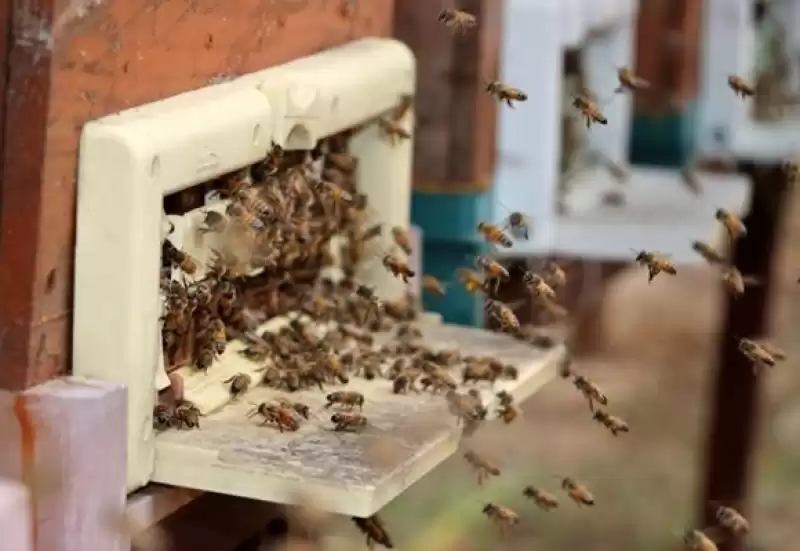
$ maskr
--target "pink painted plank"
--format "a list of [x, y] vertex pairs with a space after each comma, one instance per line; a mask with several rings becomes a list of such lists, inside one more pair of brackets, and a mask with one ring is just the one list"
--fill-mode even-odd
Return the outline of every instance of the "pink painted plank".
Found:
[[0, 551], [33, 551], [29, 493], [26, 486], [19, 481], [7, 479], [0, 479]]
[[126, 438], [126, 393], [123, 385], [72, 378], [64, 378], [50, 381], [22, 392], [0, 392], [0, 475], [23, 481], [30, 489], [34, 523], [32, 551], [129, 551], [130, 539], [120, 531], [125, 510]]

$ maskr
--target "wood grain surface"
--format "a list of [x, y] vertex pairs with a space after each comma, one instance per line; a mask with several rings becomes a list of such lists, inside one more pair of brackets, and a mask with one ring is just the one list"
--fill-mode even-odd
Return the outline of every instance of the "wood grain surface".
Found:
[[[301, 57], [363, 36], [390, 36], [394, 0], [11, 0], [13, 16], [6, 33], [8, 79], [5, 86], [3, 171], [0, 198], [0, 388], [23, 389], [70, 369], [71, 310], [73, 277], [77, 150], [81, 126], [88, 120]], [[5, 12], [0, 17], [0, 33], [3, 29]]]

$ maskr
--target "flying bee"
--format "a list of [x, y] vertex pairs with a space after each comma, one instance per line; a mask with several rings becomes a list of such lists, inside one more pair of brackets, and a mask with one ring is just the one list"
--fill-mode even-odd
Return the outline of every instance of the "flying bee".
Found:
[[615, 93], [622, 93], [626, 91], [634, 92], [644, 90], [650, 88], [650, 82], [643, 78], [636, 76], [633, 70], [628, 67], [622, 67], [617, 70], [617, 77], [619, 82], [619, 86], [615, 91]]
[[409, 279], [415, 276], [415, 272], [404, 262], [392, 255], [386, 254], [388, 255], [383, 256], [382, 261], [383, 266], [395, 277], [399, 277], [403, 282], [407, 284]]
[[228, 228], [228, 220], [226, 216], [214, 210], [207, 210], [204, 215], [203, 224], [197, 229], [201, 234], [210, 233], [222, 233]]
[[478, 485], [482, 485], [490, 476], [499, 476], [501, 473], [500, 469], [488, 460], [473, 451], [469, 450], [464, 453], [464, 458], [467, 462], [476, 472]]
[[783, 164], [783, 169], [787, 177], [787, 180], [791, 183], [796, 183], [800, 178], [800, 158], [793, 158], [786, 160]]
[[179, 249], [168, 240], [165, 240], [162, 244], [162, 257], [167, 261], [178, 266], [181, 270], [187, 274], [194, 274], [197, 270], [198, 266], [196, 261], [187, 253]]
[[368, 422], [367, 418], [362, 415], [353, 413], [334, 413], [330, 419], [334, 426], [334, 431], [339, 432], [359, 432], [367, 426]]
[[625, 421], [602, 410], [598, 410], [594, 412], [593, 419], [604, 425], [615, 437], [620, 433], [629, 433], [629, 426]]
[[581, 506], [585, 505], [592, 506], [596, 503], [593, 496], [586, 486], [569, 477], [564, 477], [562, 480], [562, 488], [566, 491], [569, 498], [578, 505]]
[[446, 285], [439, 281], [436, 277], [429, 275], [424, 275], [421, 279], [421, 287], [423, 291], [432, 295], [440, 297], [445, 295], [446, 291]]
[[580, 111], [585, 119], [587, 130], [594, 122], [605, 125], [609, 122], [600, 110], [596, 102], [583, 95], [578, 95], [573, 98], [573, 106]]
[[154, 407], [153, 416], [153, 425], [155, 430], [160, 431], [167, 430], [173, 426], [173, 415], [169, 407], [163, 404], [159, 404]]
[[[763, 343], [752, 339], [743, 338], [739, 340], [738, 348], [742, 353], [752, 364], [753, 373], [757, 375], [762, 366], [773, 367], [777, 364], [778, 360]], [[780, 349], [772, 349], [780, 353], [781, 357], [785, 358]]]
[[737, 216], [724, 209], [720, 208], [715, 211], [715, 218], [723, 224], [731, 240], [735, 241], [741, 237], [744, 237], [748, 234], [745, 226], [741, 219]]
[[474, 271], [467, 268], [458, 268], [457, 273], [459, 280], [464, 286], [468, 293], [473, 294], [484, 287], [484, 280], [479, 274]]
[[683, 543], [686, 548], [691, 551], [718, 551], [718, 548], [715, 542], [707, 535], [703, 531], [693, 529], [686, 532], [683, 537]]
[[179, 429], [186, 430], [197, 428], [199, 428], [199, 423], [200, 411], [192, 402], [182, 401], [175, 409], [172, 417], [173, 425]]
[[750, 532], [750, 525], [748, 520], [734, 508], [726, 506], [719, 506], [716, 511], [715, 516], [719, 525], [727, 530], [737, 537], [743, 536]]
[[293, 432], [299, 430], [299, 424], [296, 419], [292, 414], [290, 410], [275, 404], [260, 403], [256, 408], [247, 415], [248, 418], [252, 417], [257, 414], [263, 417], [262, 425], [272, 424], [282, 433], [286, 431]]
[[502, 332], [513, 333], [518, 331], [520, 327], [520, 323], [517, 317], [509, 306], [497, 300], [491, 299], [487, 299], [484, 308], [487, 314], [500, 323]]
[[549, 262], [545, 270], [544, 279], [549, 287], [554, 290], [565, 286], [567, 281], [566, 274], [560, 266], [554, 262]]
[[510, 279], [510, 275], [508, 271], [501, 263], [486, 256], [478, 256], [476, 260], [476, 265], [483, 273], [485, 277], [484, 285], [488, 285], [491, 280], [495, 293], [497, 292], [500, 282]]
[[499, 81], [493, 81], [486, 84], [486, 90], [497, 102], [505, 102], [509, 107], [514, 108], [514, 102], [522, 102], [527, 101], [528, 97], [526, 93], [519, 89], [511, 87]]
[[224, 384], [229, 384], [231, 396], [236, 399], [247, 391], [251, 384], [252, 380], [250, 375], [243, 373], [238, 373], [223, 381]]
[[523, 490], [523, 496], [533, 500], [536, 505], [543, 510], [548, 512], [553, 509], [558, 508], [559, 504], [558, 498], [553, 494], [542, 489], [531, 486], [526, 486]]
[[734, 75], [730, 75], [728, 78], [728, 86], [734, 91], [735, 95], [744, 99], [751, 97], [755, 94], [755, 89], [741, 77]]
[[465, 31], [474, 28], [477, 24], [477, 20], [476, 16], [464, 11], [453, 8], [446, 8], [441, 10], [438, 16], [438, 21], [448, 28], [458, 31]]
[[405, 129], [401, 122], [382, 118], [378, 120], [379, 129], [382, 135], [389, 140], [392, 145], [396, 145], [398, 141], [409, 140], [412, 136], [411, 132]]
[[488, 243], [501, 246], [507, 248], [513, 247], [513, 242], [504, 232], [500, 226], [486, 222], [480, 222], [477, 227], [478, 232], [482, 234]]
[[743, 276], [739, 270], [734, 266], [727, 266], [722, 272], [722, 279], [729, 291], [736, 297], [741, 296], [745, 291], [746, 286], [755, 285], [759, 283], [758, 279], [752, 276]]
[[366, 518], [352, 517], [353, 522], [366, 537], [366, 544], [369, 550], [374, 549], [376, 543], [388, 549], [394, 549], [393, 543], [388, 533], [382, 520], [375, 514]]
[[325, 158], [326, 162], [330, 164], [337, 169], [347, 174], [352, 174], [355, 170], [358, 163], [358, 159], [349, 153], [342, 152], [340, 153], [326, 153]]
[[404, 229], [400, 227], [393, 227], [391, 231], [392, 237], [395, 244], [407, 255], [412, 254], [412, 250], [411, 239], [408, 232]]
[[583, 395], [588, 400], [590, 410], [593, 414], [595, 410], [594, 405], [595, 402], [603, 406], [607, 406], [608, 402], [607, 396], [599, 389], [599, 387], [582, 375], [573, 375], [573, 384]]
[[517, 525], [519, 521], [519, 517], [517, 513], [510, 508], [490, 503], [487, 503], [482, 510], [484, 514], [500, 528], [501, 532], [504, 536], [507, 535], [507, 530], [511, 527]]
[[363, 394], [353, 391], [337, 391], [327, 395], [326, 400], [327, 402], [324, 407], [326, 409], [334, 405], [341, 405], [351, 410], [357, 406], [362, 411], [365, 400]]
[[712, 265], [725, 264], [725, 257], [718, 251], [710, 245], [701, 241], [692, 241], [692, 249], [703, 257], [705, 261]]
[[515, 420], [521, 413], [521, 411], [515, 403], [513, 396], [504, 390], [496, 394], [499, 402], [499, 406], [497, 409], [497, 415], [507, 424], [508, 424]]
[[640, 251], [634, 260], [638, 263], [647, 266], [648, 270], [648, 282], [652, 282], [655, 277], [662, 272], [671, 275], [676, 275], [677, 271], [673, 263], [664, 256], [648, 251]]
[[546, 300], [555, 300], [555, 292], [551, 286], [546, 282], [544, 278], [530, 271], [526, 271], [523, 276], [523, 283], [528, 290], [534, 297]]

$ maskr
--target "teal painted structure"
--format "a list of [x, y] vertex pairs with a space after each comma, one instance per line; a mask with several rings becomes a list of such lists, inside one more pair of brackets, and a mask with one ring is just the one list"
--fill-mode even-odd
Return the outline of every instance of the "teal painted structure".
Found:
[[424, 274], [436, 276], [441, 282], [450, 282], [444, 297], [434, 297], [423, 293], [424, 309], [442, 314], [444, 322], [479, 327], [483, 325], [483, 301], [480, 296], [468, 294], [459, 283], [455, 274], [457, 267], [474, 266], [475, 257], [488, 249], [476, 229], [479, 222], [492, 219], [494, 209], [493, 195], [490, 191], [482, 193], [438, 193], [414, 192], [412, 199], [412, 223], [422, 228], [422, 259]]
[[696, 128], [698, 117], [698, 102], [692, 101], [682, 111], [669, 113], [662, 115], [634, 115], [629, 147], [630, 163], [635, 164], [669, 167], [673, 168], [685, 166], [691, 159], [695, 150]]

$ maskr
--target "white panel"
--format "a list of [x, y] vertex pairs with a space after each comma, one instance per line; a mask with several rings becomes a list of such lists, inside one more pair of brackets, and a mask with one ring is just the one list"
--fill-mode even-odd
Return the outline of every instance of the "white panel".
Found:
[[[273, 140], [283, 142], [298, 123], [305, 129], [291, 146], [304, 147], [309, 137], [317, 139], [377, 116], [414, 90], [414, 58], [406, 46], [389, 39], [365, 39], [304, 59], [227, 83], [185, 94], [91, 122], [82, 131], [79, 159], [75, 291], [74, 374], [125, 383], [128, 389], [128, 489], [146, 484], [155, 466], [152, 427], [155, 375], [161, 353], [159, 280], [163, 196], [263, 159]], [[397, 220], [408, 220], [410, 173], [406, 166], [374, 192], [389, 193], [406, 212], [401, 215], [386, 205], [381, 208]], [[408, 163], [408, 146], [387, 149], [357, 145], [363, 154], [384, 155], [378, 159], [393, 168], [392, 154]], [[358, 175], [372, 174], [377, 163], [364, 157], [367, 169]], [[389, 192], [384, 186], [399, 186]]]
[[[562, 46], [566, 48], [578, 46], [584, 39], [588, 25], [586, 18], [585, 0], [563, 0], [558, 8], [560, 12], [561, 29], [561, 40]], [[505, 9], [510, 9], [510, 6]]]
[[[504, 26], [501, 69], [502, 80], [529, 93], [529, 100], [512, 109], [500, 105], [498, 146], [499, 152], [495, 183], [497, 200], [508, 208], [523, 211], [533, 218], [535, 226], [531, 236], [532, 245], [542, 248], [548, 248], [554, 239], [553, 233], [559, 153], [563, 62], [562, 49], [561, 0], [509, 0], [504, 11]], [[509, 214], [498, 203], [495, 207], [495, 217], [498, 221]]]

